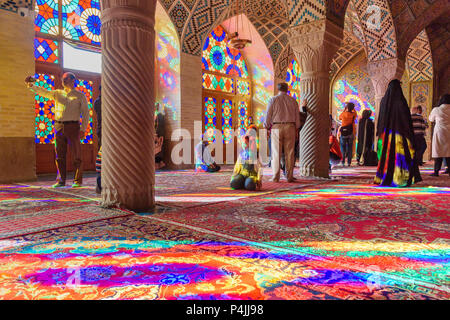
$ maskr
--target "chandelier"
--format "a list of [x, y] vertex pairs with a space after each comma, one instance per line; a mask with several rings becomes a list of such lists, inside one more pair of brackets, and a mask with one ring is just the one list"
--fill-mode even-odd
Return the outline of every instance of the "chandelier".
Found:
[[[235, 24], [235, 31], [227, 34], [227, 40], [232, 48], [238, 50], [242, 50], [251, 44], [253, 40], [241, 37], [240, 38], [239, 31], [244, 31], [244, 23], [243, 19], [244, 5], [240, 0], [236, 0], [234, 6], [234, 14], [236, 15]], [[250, 22], [247, 21], [247, 26], [249, 33], [251, 39], [251, 34]]]

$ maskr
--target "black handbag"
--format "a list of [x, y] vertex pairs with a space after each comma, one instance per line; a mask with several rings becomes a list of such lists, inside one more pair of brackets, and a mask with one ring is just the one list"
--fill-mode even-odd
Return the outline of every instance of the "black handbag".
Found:
[[349, 125], [346, 126], [342, 127], [341, 126], [340, 133], [341, 131], [341, 136], [348, 136], [352, 134], [353, 132], [353, 124]]

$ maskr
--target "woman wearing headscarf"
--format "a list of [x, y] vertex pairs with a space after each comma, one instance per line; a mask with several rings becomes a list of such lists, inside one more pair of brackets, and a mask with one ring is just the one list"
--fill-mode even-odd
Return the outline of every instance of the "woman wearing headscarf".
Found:
[[415, 183], [422, 181], [417, 162], [414, 158], [414, 133], [410, 111], [406, 100], [403, 94], [400, 81], [396, 79], [390, 82], [384, 97], [381, 101], [380, 108], [379, 120], [377, 128], [377, 136], [382, 137], [380, 159], [375, 179], [375, 183], [383, 186], [400, 187], [409, 186]]
[[373, 149], [374, 131], [374, 124], [371, 118], [372, 111], [367, 109], [362, 112], [362, 117], [359, 122], [358, 127], [358, 136], [357, 155], [357, 159], [358, 165], [368, 165], [368, 161], [367, 163], [369, 152]]
[[444, 94], [441, 98], [438, 104], [440, 106], [433, 109], [429, 117], [430, 121], [435, 123], [433, 138], [432, 143], [432, 156], [435, 160], [434, 172], [431, 176], [439, 176], [439, 172], [442, 166], [443, 161], [445, 158], [448, 166], [450, 163], [450, 94]]

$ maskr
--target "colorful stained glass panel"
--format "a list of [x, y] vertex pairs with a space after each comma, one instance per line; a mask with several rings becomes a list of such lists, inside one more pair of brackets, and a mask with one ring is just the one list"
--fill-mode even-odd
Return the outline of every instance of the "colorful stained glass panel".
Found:
[[64, 0], [62, 6], [62, 22], [63, 20], [62, 31], [63, 35], [68, 39], [77, 40], [87, 43], [97, 45], [101, 45], [101, 17], [99, 0]]
[[85, 133], [85, 137], [80, 141], [84, 144], [93, 144], [93, 88], [93, 82], [79, 79], [77, 79], [75, 83], [75, 88], [83, 93], [86, 97], [88, 102], [89, 114], [89, 121], [88, 126]]
[[245, 135], [248, 125], [248, 103], [245, 101], [241, 101], [239, 104], [238, 116], [239, 126], [239, 135], [241, 136]]
[[234, 91], [234, 82], [232, 78], [225, 77], [206, 73], [203, 73], [203, 88], [209, 90], [213, 90], [228, 93], [233, 93]]
[[206, 40], [203, 49], [202, 61], [204, 70], [214, 71], [231, 76], [238, 76], [242, 78], [248, 78], [249, 76], [247, 67], [244, 59], [239, 50], [230, 48], [227, 44], [225, 31], [220, 25], [214, 29]]
[[207, 137], [209, 142], [215, 142], [215, 138], [217, 121], [217, 101], [215, 98], [209, 97], [205, 97], [204, 103], [205, 111], [204, 110], [205, 117], [204, 124], [205, 134]]
[[38, 32], [45, 33], [53, 35], [59, 35], [59, 22], [58, 17], [59, 13], [58, 8], [58, 0], [35, 0], [35, 11], [36, 15], [35, 20], [35, 31]]
[[289, 89], [288, 94], [289, 94], [294, 98], [296, 99], [299, 104], [300, 104], [300, 83], [301, 71], [300, 66], [297, 61], [293, 59], [290, 64], [288, 68], [286, 79], [286, 83], [288, 84]]
[[53, 40], [36, 37], [34, 40], [34, 50], [35, 60], [38, 61], [59, 64], [59, 57], [58, 42]]
[[250, 82], [248, 81], [242, 80], [238, 80], [237, 83], [237, 93], [241, 95], [250, 95]]
[[[54, 139], [54, 108], [55, 106], [54, 101], [40, 96], [36, 94], [35, 97], [35, 143], [40, 144], [48, 144], [53, 143]], [[36, 84], [37, 86], [42, 87], [48, 90], [53, 90], [55, 87], [55, 80], [54, 76], [45, 74], [35, 74], [35, 78], [37, 79]]]
[[231, 100], [224, 99], [223, 101], [222, 99], [222, 130], [223, 140], [225, 144], [226, 144], [230, 143], [233, 139], [232, 131], [233, 125], [233, 119], [232, 114], [233, 108], [233, 104]]
[[375, 116], [375, 109], [373, 105], [367, 100], [362, 98], [359, 93], [357, 88], [344, 80], [340, 80], [335, 82], [333, 89], [333, 101], [334, 107], [337, 112], [337, 115], [340, 115], [344, 110], [347, 102], [353, 102], [355, 105], [355, 109], [360, 117], [365, 109], [370, 109], [372, 112], [372, 118], [376, 117]]

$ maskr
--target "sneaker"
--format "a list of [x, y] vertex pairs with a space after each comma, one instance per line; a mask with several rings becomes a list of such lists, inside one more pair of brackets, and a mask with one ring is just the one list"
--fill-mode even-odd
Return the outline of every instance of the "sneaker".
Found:
[[81, 184], [77, 183], [73, 183], [72, 186], [72, 188], [80, 188], [83, 186]]
[[53, 188], [61, 188], [65, 187], [65, 183], [59, 182], [58, 182], [51, 187]]
[[444, 174], [450, 174], [449, 168], [447, 168], [444, 172]]
[[295, 177], [289, 180], [288, 179], [288, 183], [293, 183], [297, 182], [297, 180]]
[[430, 174], [430, 176], [437, 177], [439, 177], [439, 173], [434, 173]]
[[273, 178], [268, 181], [271, 182], [279, 183], [279, 178], [278, 180]]

